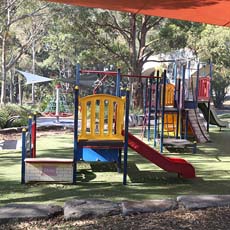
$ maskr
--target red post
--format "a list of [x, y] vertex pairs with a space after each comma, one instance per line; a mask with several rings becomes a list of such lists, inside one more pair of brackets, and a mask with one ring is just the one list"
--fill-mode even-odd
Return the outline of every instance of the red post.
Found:
[[36, 158], [36, 114], [34, 114], [34, 116], [31, 129], [31, 143], [32, 145], [31, 144], [32, 148], [32, 158]]

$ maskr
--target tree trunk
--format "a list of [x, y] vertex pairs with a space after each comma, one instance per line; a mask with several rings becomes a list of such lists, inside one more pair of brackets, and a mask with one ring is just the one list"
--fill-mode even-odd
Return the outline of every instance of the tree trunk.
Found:
[[10, 103], [15, 103], [14, 92], [15, 87], [14, 84], [14, 80], [15, 70], [13, 67], [10, 71]]
[[7, 76], [6, 69], [6, 37], [5, 35], [2, 39], [2, 55], [1, 59], [2, 63], [1, 67], [2, 77], [1, 94], [1, 98], [0, 102], [1, 104], [5, 104], [6, 102], [6, 74]]
[[17, 74], [15, 77], [15, 98], [14, 99], [16, 103], [19, 103], [19, 80]]
[[22, 93], [22, 80], [19, 79], [18, 81], [19, 83], [19, 105], [22, 106], [22, 96], [23, 98]]
[[[35, 48], [35, 41], [33, 41], [32, 44], [32, 73], [35, 74], [35, 51], [36, 53]], [[34, 83], [32, 83], [32, 87], [31, 87], [32, 89], [32, 93], [31, 91], [32, 95], [32, 105], [36, 104], [35, 103], [35, 94], [34, 96], [35, 92], [35, 88]]]

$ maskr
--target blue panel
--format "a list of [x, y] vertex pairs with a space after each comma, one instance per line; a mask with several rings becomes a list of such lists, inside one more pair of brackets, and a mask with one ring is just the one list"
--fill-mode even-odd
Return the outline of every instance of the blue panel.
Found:
[[118, 162], [119, 149], [99, 149], [83, 148], [82, 160], [92, 162], [116, 162], [114, 161]]
[[185, 101], [184, 104], [184, 108], [187, 109], [196, 109], [197, 107], [197, 102], [189, 101]]

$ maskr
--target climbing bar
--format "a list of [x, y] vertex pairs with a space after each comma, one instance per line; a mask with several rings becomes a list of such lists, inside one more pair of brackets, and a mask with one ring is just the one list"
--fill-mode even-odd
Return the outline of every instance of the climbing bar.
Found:
[[[88, 70], [80, 70], [80, 73], [87, 73], [100, 74], [113, 76], [117, 76], [117, 72], [113, 71], [104, 71]], [[162, 78], [159, 76], [148, 76], [136, 75], [122, 74], [119, 76], [123, 77], [138, 78], [150, 78], [148, 79]]]
[[89, 73], [98, 74], [109, 75], [116, 76], [117, 74], [117, 72], [113, 71], [103, 71], [89, 70], [80, 70], [80, 73]]

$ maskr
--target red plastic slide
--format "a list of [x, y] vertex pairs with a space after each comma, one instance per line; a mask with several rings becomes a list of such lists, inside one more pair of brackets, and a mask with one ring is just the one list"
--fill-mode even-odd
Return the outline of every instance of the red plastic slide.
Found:
[[129, 147], [150, 161], [166, 171], [170, 172], [174, 172], [181, 176], [185, 178], [195, 178], [195, 170], [193, 166], [185, 160], [180, 158], [173, 158], [167, 157], [163, 155], [143, 142], [139, 139], [134, 136], [130, 133], [128, 133], [128, 143]]

